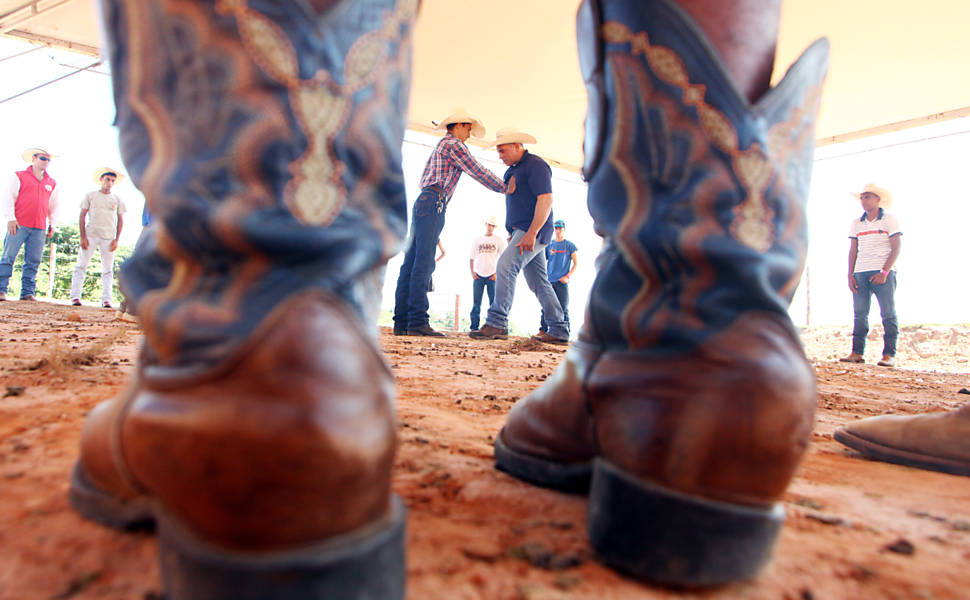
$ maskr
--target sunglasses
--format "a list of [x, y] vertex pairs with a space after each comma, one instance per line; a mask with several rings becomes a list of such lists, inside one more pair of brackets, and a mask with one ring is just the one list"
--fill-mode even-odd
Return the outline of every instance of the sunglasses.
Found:
[[40, 156], [35, 154], [34, 157], [39, 159], [42, 161], [47, 162], [51, 160], [50, 157]]

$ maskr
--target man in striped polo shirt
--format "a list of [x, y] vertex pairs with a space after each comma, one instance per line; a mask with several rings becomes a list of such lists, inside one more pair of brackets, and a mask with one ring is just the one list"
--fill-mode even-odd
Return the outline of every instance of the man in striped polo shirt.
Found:
[[841, 362], [863, 363], [866, 338], [869, 328], [868, 320], [872, 295], [876, 296], [880, 309], [884, 331], [884, 346], [881, 360], [876, 364], [888, 367], [894, 367], [898, 332], [898, 325], [894, 302], [896, 283], [895, 263], [900, 253], [902, 232], [895, 216], [885, 212], [892, 202], [892, 196], [887, 190], [873, 184], [867, 184], [862, 192], [854, 195], [859, 199], [864, 210], [863, 215], [850, 223], [850, 242], [848, 283], [853, 294], [854, 322], [852, 353]]
[[463, 109], [456, 110], [437, 125], [438, 130], [448, 130], [430, 156], [421, 178], [421, 192], [412, 209], [411, 225], [403, 263], [400, 270], [395, 293], [394, 335], [431, 336], [444, 336], [441, 332], [432, 329], [429, 322], [427, 293], [435, 262], [435, 249], [445, 221], [445, 212], [462, 173], [467, 173], [488, 189], [500, 193], [505, 193], [505, 183], [476, 160], [464, 143], [470, 136], [483, 137], [486, 131], [480, 121]]

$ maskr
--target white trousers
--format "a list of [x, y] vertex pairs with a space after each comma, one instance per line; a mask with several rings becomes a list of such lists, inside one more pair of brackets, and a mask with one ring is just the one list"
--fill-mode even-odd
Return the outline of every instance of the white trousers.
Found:
[[86, 270], [95, 249], [99, 249], [102, 266], [102, 303], [111, 301], [112, 297], [113, 277], [113, 265], [114, 253], [110, 248], [113, 240], [88, 236], [89, 245], [87, 249], [80, 248], [76, 265], [72, 276], [71, 287], [71, 300], [79, 300], [86, 275]]

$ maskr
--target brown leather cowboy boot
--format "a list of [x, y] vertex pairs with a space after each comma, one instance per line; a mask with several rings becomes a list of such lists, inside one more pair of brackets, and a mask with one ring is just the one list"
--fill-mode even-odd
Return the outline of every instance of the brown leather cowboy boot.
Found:
[[958, 475], [970, 476], [970, 402], [957, 409], [949, 412], [910, 416], [890, 415], [869, 418], [838, 428], [833, 435], [835, 440], [858, 451], [864, 456], [876, 460]]
[[169, 600], [208, 599], [402, 598], [404, 594], [404, 509], [390, 491], [390, 475], [396, 443], [392, 375], [374, 345], [374, 314], [384, 262], [399, 249], [405, 230], [405, 199], [399, 159], [407, 100], [411, 28], [417, 0], [375, 0], [367, 2], [236, 0], [105, 0], [105, 11], [123, 155], [134, 180], [142, 188], [156, 220], [125, 267], [123, 285], [146, 334], [136, 375], [123, 395], [96, 408], [87, 419], [71, 488], [71, 502], [84, 516], [121, 529], [149, 520], [157, 523], [163, 583]]
[[666, 0], [584, 1], [578, 21], [581, 61], [589, 92], [585, 174], [589, 182], [589, 204], [598, 232], [606, 238], [582, 331], [556, 372], [543, 386], [514, 406], [495, 443], [496, 467], [534, 484], [589, 493], [588, 531], [599, 559], [631, 575], [667, 584], [705, 586], [752, 576], [769, 557], [784, 515], [780, 501], [809, 442], [816, 400], [814, 377], [786, 311], [803, 267], [807, 242], [803, 209], [811, 167], [814, 120], [828, 56], [826, 43], [813, 44], [777, 86], [752, 105], [738, 91], [712, 48], [687, 14]]

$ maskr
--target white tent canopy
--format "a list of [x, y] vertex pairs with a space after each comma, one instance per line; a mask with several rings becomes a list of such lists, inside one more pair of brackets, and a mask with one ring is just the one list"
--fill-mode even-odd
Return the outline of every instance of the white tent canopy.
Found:
[[[586, 100], [577, 62], [574, 17], [579, 0], [423, 0], [415, 36], [415, 64], [409, 120], [412, 129], [425, 132], [454, 106], [465, 106], [484, 120], [491, 136], [498, 128], [514, 126], [532, 133], [539, 139], [535, 152], [571, 170], [581, 164], [582, 126]], [[970, 3], [947, 0], [927, 0], [917, 7], [901, 0], [789, 0], [784, 3], [776, 79], [813, 39], [825, 35], [832, 41], [832, 65], [824, 96], [817, 134], [822, 144], [970, 114], [970, 85], [965, 58], [970, 55], [970, 38], [962, 30], [970, 19]], [[0, 0], [0, 34], [95, 55], [101, 45], [94, 0]]]

